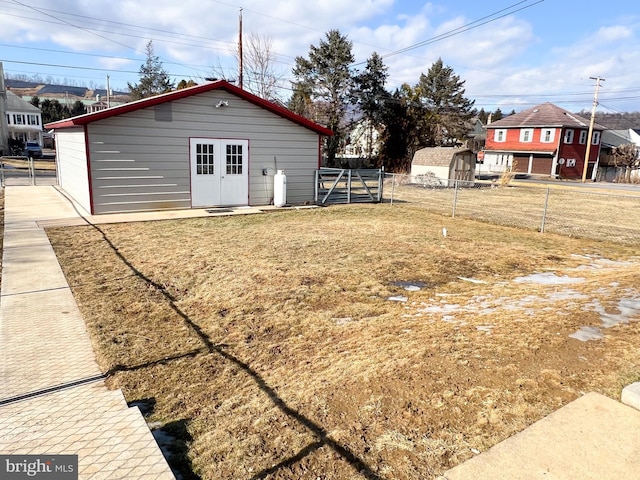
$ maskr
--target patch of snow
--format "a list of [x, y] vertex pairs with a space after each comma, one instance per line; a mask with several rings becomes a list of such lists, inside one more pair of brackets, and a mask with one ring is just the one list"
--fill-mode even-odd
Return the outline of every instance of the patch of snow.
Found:
[[342, 318], [335, 318], [331, 319], [334, 320], [337, 326], [338, 325], [344, 325], [351, 322], [353, 318], [349, 317], [344, 317]]
[[571, 289], [564, 289], [556, 292], [552, 292], [547, 298], [552, 301], [575, 300], [581, 300], [590, 298], [586, 295]]
[[596, 327], [591, 327], [585, 326], [587, 327], [582, 327], [574, 333], [569, 335], [569, 337], [585, 342], [591, 340], [598, 340], [603, 339], [604, 335], [600, 329]]
[[408, 297], [404, 296], [392, 296], [387, 298], [390, 301], [402, 302], [406, 302], [408, 299]]
[[592, 304], [595, 311], [599, 314], [605, 328], [609, 328], [619, 324], [625, 324], [632, 320], [640, 320], [640, 298], [623, 298], [618, 303], [617, 308], [620, 313], [608, 313], [599, 301], [595, 299]]
[[490, 334], [491, 334], [495, 325], [480, 325], [475, 328], [479, 331], [482, 331], [489, 335]]
[[541, 273], [537, 273], [522, 277], [518, 277], [514, 279], [514, 282], [519, 283], [532, 283], [546, 285], [560, 285], [585, 282], [585, 278], [580, 277], [576, 278], [567, 276], [559, 276], [552, 272], [543, 272]]
[[479, 284], [485, 284], [488, 282], [484, 281], [466, 277], [463, 277], [459, 276], [458, 279], [472, 283]]
[[422, 289], [418, 286], [414, 285], [408, 285], [403, 288], [407, 291], [418, 291]]

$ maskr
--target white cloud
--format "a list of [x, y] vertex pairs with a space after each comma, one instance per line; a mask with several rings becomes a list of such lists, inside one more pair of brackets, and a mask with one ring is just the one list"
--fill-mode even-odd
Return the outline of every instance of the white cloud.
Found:
[[619, 26], [604, 27], [600, 28], [596, 33], [594, 37], [594, 41], [611, 42], [616, 42], [621, 40], [628, 39], [633, 37], [633, 33], [632, 29], [626, 26]]

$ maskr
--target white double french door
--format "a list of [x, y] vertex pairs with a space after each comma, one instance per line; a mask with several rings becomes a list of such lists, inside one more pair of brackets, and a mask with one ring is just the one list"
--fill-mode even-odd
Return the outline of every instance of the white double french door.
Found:
[[248, 205], [248, 140], [220, 139], [192, 138], [190, 142], [191, 187], [192, 207]]

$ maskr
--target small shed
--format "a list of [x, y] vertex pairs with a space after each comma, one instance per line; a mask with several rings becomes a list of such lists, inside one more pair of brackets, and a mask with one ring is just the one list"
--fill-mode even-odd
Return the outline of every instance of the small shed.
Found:
[[475, 177], [475, 168], [476, 158], [474, 153], [469, 148], [441, 147], [428, 147], [416, 151], [413, 158], [411, 166], [411, 176], [416, 177], [420, 175], [432, 175], [442, 181], [446, 181], [449, 185], [453, 185], [456, 180], [468, 182], [473, 182]]
[[268, 205], [273, 202], [275, 173], [282, 169], [287, 177], [287, 204], [301, 204], [314, 201], [315, 172], [320, 166], [322, 136], [331, 135], [331, 131], [278, 105], [256, 96], [225, 81], [215, 81], [48, 124], [46, 128], [54, 130], [57, 149], [58, 175], [60, 187], [91, 214], [232, 206], [253, 206]]

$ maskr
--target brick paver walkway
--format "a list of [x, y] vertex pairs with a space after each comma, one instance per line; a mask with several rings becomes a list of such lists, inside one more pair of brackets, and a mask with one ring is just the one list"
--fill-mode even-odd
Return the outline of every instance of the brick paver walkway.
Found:
[[0, 304], [0, 454], [78, 454], [80, 479], [175, 479], [138, 409], [128, 407], [120, 391], [110, 391], [104, 385], [83, 320], [41, 224], [49, 222], [77, 222], [79, 215], [54, 187], [13, 186], [5, 188], [5, 227]]

